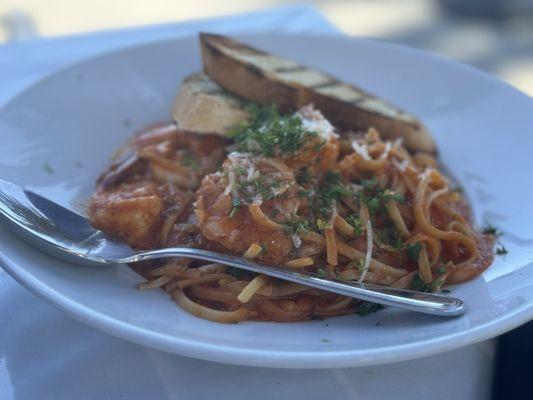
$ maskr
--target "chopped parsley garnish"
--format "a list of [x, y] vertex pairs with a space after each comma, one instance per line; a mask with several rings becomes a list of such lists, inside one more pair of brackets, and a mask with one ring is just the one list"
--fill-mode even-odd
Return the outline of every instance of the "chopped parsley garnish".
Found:
[[384, 306], [379, 304], [369, 302], [365, 301], [359, 301], [356, 306], [355, 313], [360, 316], [365, 316], [376, 312], [384, 308]]
[[326, 143], [326, 141], [325, 140], [321, 140], [318, 144], [313, 147], [313, 151], [318, 152], [323, 148]]
[[340, 174], [333, 171], [327, 171], [324, 176], [324, 184], [322, 187], [322, 194], [329, 198], [329, 199], [336, 200], [343, 196], [349, 195], [351, 192], [347, 186], [342, 183], [341, 176]]
[[380, 211], [382, 210], [382, 206], [378, 199], [374, 197], [375, 198], [371, 198], [363, 200], [363, 202], [367, 207], [369, 211], [371, 214], [375, 214]]
[[482, 233], [486, 235], [491, 235], [497, 237], [498, 237], [502, 236], [502, 232], [501, 232], [495, 227], [491, 225], [487, 225], [487, 226], [483, 228]]
[[405, 248], [405, 244], [402, 238], [399, 234], [394, 225], [390, 225], [386, 227], [378, 230], [377, 229], [377, 233], [381, 241], [385, 244], [390, 246], [396, 250], [401, 250]]
[[46, 163], [43, 163], [43, 168], [45, 171], [46, 172], [50, 174], [53, 174], [54, 172], [53, 168], [52, 168], [48, 162], [44, 162]]
[[416, 273], [413, 277], [411, 281], [411, 287], [412, 289], [417, 291], [424, 292], [428, 291], [428, 285], [424, 282], [419, 273]]
[[317, 219], [316, 223], [319, 231], [322, 232], [327, 229], [331, 229], [332, 227], [332, 225], [331, 224], [320, 219]]
[[236, 174], [242, 177], [246, 175], [246, 171], [243, 167], [239, 165], [236, 165], [233, 167]]
[[508, 251], [503, 244], [500, 244], [500, 246], [496, 248], [496, 255], [504, 255], [508, 254]]
[[303, 190], [299, 190], [297, 194], [299, 198], [308, 198], [315, 192], [312, 189], [308, 190], [301, 189]]
[[436, 272], [441, 275], [445, 273], [446, 271], [444, 267], [439, 267]]
[[360, 182], [361, 185], [364, 189], [369, 190], [379, 187], [379, 183], [377, 179], [376, 178], [373, 178], [369, 179], [362, 179]]
[[[494, 237], [495, 238], [499, 238], [504, 234], [495, 227], [489, 224], [483, 228], [482, 233], [486, 235], [490, 235]], [[495, 252], [496, 255], [504, 255], [508, 254], [508, 251], [502, 243], [498, 240], [497, 245], [498, 243], [498, 247], [496, 247]]]
[[324, 277], [328, 274], [327, 273], [325, 269], [320, 267], [316, 270], [316, 274], [322, 277]]
[[363, 225], [361, 220], [359, 216], [355, 214], [350, 214], [352, 215], [349, 215], [345, 218], [349, 225], [353, 227], [355, 236], [359, 236], [362, 235], [363, 231]]
[[444, 283], [444, 280], [440, 279], [436, 279], [432, 281], [429, 283], [425, 283], [424, 281], [418, 272], [413, 276], [411, 283], [411, 289], [416, 291], [425, 292], [432, 292], [434, 291]]
[[407, 254], [409, 258], [410, 259], [415, 262], [417, 262], [418, 261], [419, 255], [421, 248], [421, 244], [418, 242], [413, 244], [409, 244], [407, 247]]
[[317, 214], [321, 216], [325, 219], [329, 219], [331, 209], [335, 202], [344, 196], [348, 196], [352, 193], [348, 186], [341, 182], [341, 174], [331, 171], [327, 171], [324, 175], [321, 184], [316, 191], [312, 199], [311, 207], [315, 212]]
[[376, 179], [372, 178], [373, 179], [363, 179], [359, 182], [362, 187], [357, 194], [359, 198], [367, 207], [370, 213], [373, 214], [383, 212], [387, 203], [391, 201], [402, 203], [406, 202], [404, 196], [393, 192], [388, 189], [382, 189]]
[[293, 219], [283, 222], [283, 224], [288, 231], [293, 234], [299, 234], [307, 232], [311, 231], [310, 230], [310, 226], [308, 221], [306, 220]]
[[411, 283], [411, 288], [414, 290], [422, 292], [429, 292], [430, 290], [429, 284], [426, 284], [418, 272], [413, 276]]
[[317, 133], [308, 131], [304, 127], [302, 121], [299, 117], [294, 115], [284, 116], [279, 113], [275, 106], [261, 106], [253, 104], [247, 108], [251, 116], [249, 121], [234, 128], [230, 133], [234, 138], [240, 152], [249, 152], [258, 155], [269, 157], [292, 154], [298, 151], [307, 141], [311, 137], [316, 137]]
[[236, 179], [235, 188], [237, 189], [240, 202], [238, 205], [243, 204], [249, 204], [254, 203], [258, 200], [262, 202], [271, 200], [279, 196], [283, 192], [284, 186], [287, 188], [292, 184], [288, 181], [283, 181], [276, 177], [271, 175], [256, 173], [251, 177], [247, 177], [247, 172], [242, 166], [238, 165], [233, 167], [229, 172], [225, 171], [225, 175], [229, 180], [229, 175], [232, 171]]
[[232, 207], [228, 215], [228, 216], [230, 219], [234, 217], [238, 212], [240, 208], [241, 204], [241, 202], [239, 198], [237, 197], [233, 197], [232, 200]]
[[253, 201], [253, 196], [260, 195], [263, 201], [268, 201], [274, 199], [276, 196], [276, 190], [280, 188], [283, 183], [279, 180], [269, 179], [263, 175], [260, 175], [255, 178], [248, 181], [245, 181], [239, 184], [239, 190], [244, 196], [245, 200], [250, 202]]
[[242, 280], [250, 279], [256, 276], [257, 275], [249, 271], [233, 267], [228, 267], [227, 269], [227, 273], [237, 279]]

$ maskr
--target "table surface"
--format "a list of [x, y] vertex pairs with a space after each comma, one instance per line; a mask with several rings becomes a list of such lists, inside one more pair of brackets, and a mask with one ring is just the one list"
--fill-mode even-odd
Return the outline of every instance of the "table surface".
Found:
[[[375, 367], [321, 370], [281, 370], [232, 366], [190, 359], [152, 350], [110, 336], [76, 322], [21, 287], [1, 269], [0, 271], [0, 399], [110, 399], [119, 398], [136, 399], [151, 398], [155, 399], [222, 398], [238, 399], [243, 398], [268, 399], [275, 393], [277, 397], [347, 399], [395, 398], [399, 400], [417, 398], [448, 399], [489, 399], [495, 346], [495, 340], [488, 341], [450, 352], [417, 360]], [[19, 43], [0, 46], [0, 107], [13, 96], [48, 74], [67, 65], [117, 48], [189, 34], [204, 30], [226, 33], [237, 31], [267, 31], [337, 33], [337, 29], [312, 7], [290, 6], [242, 15], [176, 24], [170, 24], [49, 39], [35, 39]]]

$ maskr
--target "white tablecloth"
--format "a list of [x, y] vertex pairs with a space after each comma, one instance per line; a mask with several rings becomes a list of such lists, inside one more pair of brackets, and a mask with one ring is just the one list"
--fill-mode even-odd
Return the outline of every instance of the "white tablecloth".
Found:
[[[0, 399], [213, 399], [264, 399], [281, 398], [306, 399], [457, 399], [489, 399], [494, 346], [492, 341], [431, 357], [384, 366], [333, 370], [304, 371], [238, 367], [189, 359], [145, 348], [110, 336], [76, 322], [22, 288], [0, 269]], [[0, 46], [0, 107], [12, 97], [46, 75], [67, 65], [117, 48], [190, 34], [203, 30], [225, 33], [239, 31], [269, 31], [334, 33], [338, 30], [311, 7], [292, 6], [235, 16], [176, 24], [169, 24], [48, 39], [37, 39]]]

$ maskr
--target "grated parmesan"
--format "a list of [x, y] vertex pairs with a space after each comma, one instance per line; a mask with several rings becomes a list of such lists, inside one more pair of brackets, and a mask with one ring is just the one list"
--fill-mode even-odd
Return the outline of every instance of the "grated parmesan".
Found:
[[301, 238], [298, 235], [294, 234], [290, 236], [293, 242], [295, 248], [299, 248], [301, 246], [302, 242]]
[[365, 160], [371, 160], [371, 159], [368, 153], [368, 148], [366, 144], [360, 145], [355, 139], [351, 144], [353, 150], [358, 154]]
[[392, 145], [390, 141], [386, 142], [385, 148], [383, 152], [380, 157], [380, 159], [384, 159], [388, 157], [388, 155], [392, 148]]
[[321, 138], [327, 141], [331, 138], [335, 138], [339, 136], [334, 133], [334, 128], [326, 118], [322, 114], [319, 110], [316, 110], [312, 104], [300, 108], [301, 109], [295, 114], [300, 118], [302, 122], [303, 127], [308, 131], [317, 133]]
[[408, 160], [402, 160], [400, 163], [398, 160], [394, 159], [393, 158], [392, 163], [396, 168], [402, 172], [406, 172], [405, 171], [409, 163]]

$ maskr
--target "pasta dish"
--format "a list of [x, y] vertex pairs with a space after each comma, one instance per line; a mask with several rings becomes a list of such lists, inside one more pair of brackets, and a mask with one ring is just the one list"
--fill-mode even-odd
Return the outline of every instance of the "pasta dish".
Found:
[[[445, 285], [465, 282], [479, 275], [493, 262], [493, 236], [474, 231], [467, 201], [439, 170], [434, 149], [418, 148], [413, 133], [390, 121], [408, 121], [408, 114], [391, 115], [383, 110], [380, 123], [367, 124], [363, 127], [336, 122], [331, 110], [315, 98], [299, 98], [302, 103], [288, 105], [274, 99], [257, 99], [253, 88], [244, 94], [204, 75], [185, 80], [173, 113], [174, 123], [152, 127], [137, 135], [117, 153], [108, 168], [99, 179], [88, 209], [92, 224], [99, 229], [119, 237], [134, 248], [145, 249], [160, 247], [187, 246], [240, 255], [269, 264], [308, 271], [322, 276], [423, 291], [438, 291]], [[356, 313], [362, 315], [379, 309], [377, 305], [224, 266], [182, 258], [177, 258], [131, 266], [147, 280], [138, 287], [143, 290], [161, 288], [170, 294], [177, 304], [194, 315], [214, 321], [228, 323], [249, 320], [288, 322]], [[253, 62], [250, 52], [264, 54], [239, 43], [248, 63]], [[266, 74], [272, 83], [293, 84]], [[195, 112], [201, 116], [196, 123], [192, 118]], [[210, 59], [203, 53], [205, 64]]]

